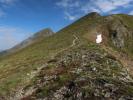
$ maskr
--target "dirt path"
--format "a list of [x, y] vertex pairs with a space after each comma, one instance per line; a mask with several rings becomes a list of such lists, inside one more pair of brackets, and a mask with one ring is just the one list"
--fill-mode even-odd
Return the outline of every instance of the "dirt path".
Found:
[[75, 46], [76, 45], [76, 41], [78, 41], [78, 37], [75, 35], [72, 36], [76, 39], [74, 39], [72, 44], [71, 47]]
[[60, 53], [69, 49], [75, 46], [75, 45], [79, 45], [75, 42], [79, 41], [79, 38], [75, 35], [73, 34], [74, 39], [73, 40], [71, 45], [66, 48], [64, 48], [55, 53], [54, 54], [52, 57], [53, 58]]
[[[15, 96], [12, 97], [10, 97], [10, 100], [19, 100], [25, 96], [27, 96], [33, 93], [36, 89], [33, 89], [33, 87], [30, 88], [29, 90], [24, 94], [23, 88], [20, 88], [18, 91]], [[54, 54], [52, 57], [53, 59], [58, 54], [62, 52], [67, 50], [75, 46], [75, 45], [79, 45], [76, 42], [80, 39], [76, 35], [73, 35], [74, 38], [71, 45], [66, 48], [59, 50], [57, 53]], [[28, 79], [30, 80], [31, 79], [36, 75], [37, 75], [38, 72], [40, 72], [41, 69], [47, 66], [47, 63], [38, 68], [36, 71], [33, 71], [34, 72], [28, 73], [27, 75], [30, 77]], [[24, 95], [23, 94], [24, 94]]]

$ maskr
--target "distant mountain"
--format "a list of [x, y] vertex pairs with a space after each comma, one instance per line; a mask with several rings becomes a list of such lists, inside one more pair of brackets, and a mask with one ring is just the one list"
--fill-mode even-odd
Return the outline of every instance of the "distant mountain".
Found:
[[54, 33], [51, 29], [47, 28], [48, 29], [41, 30], [41, 31], [36, 33], [32, 36], [25, 40], [19, 44], [12, 48], [12, 50], [16, 49], [16, 50], [24, 48], [27, 46], [32, 44], [40, 40], [50, 36], [54, 34]]
[[[9, 52], [14, 52], [0, 58], [0, 99], [4, 100], [132, 100], [133, 98], [133, 41], [133, 16], [123, 14], [119, 14], [106, 16], [102, 16], [95, 12], [92, 13], [90, 13], [76, 21], [72, 24], [55, 33], [48, 29], [44, 31], [44, 30], [34, 35], [8, 51]], [[100, 42], [97, 42], [97, 39], [100, 35]]]
[[54, 33], [51, 29], [47, 28], [48, 29], [41, 30], [41, 31], [36, 33], [32, 36], [25, 40], [19, 44], [8, 50], [3, 51], [0, 53], [1, 55], [8, 54], [18, 51], [36, 42], [46, 38], [47, 37], [48, 37], [54, 34]]

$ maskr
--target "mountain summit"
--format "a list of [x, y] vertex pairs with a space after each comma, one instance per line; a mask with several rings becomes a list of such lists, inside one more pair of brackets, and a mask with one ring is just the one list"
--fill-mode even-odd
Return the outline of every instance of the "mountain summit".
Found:
[[92, 12], [86, 15], [87, 16], [94, 18], [100, 17], [102, 16], [98, 13], [96, 12]]
[[45, 28], [47, 29], [41, 30], [41, 31], [36, 33], [31, 37], [28, 39], [33, 38], [31, 39], [36, 39], [37, 40], [39, 38], [47, 37], [53, 35], [55, 33], [49, 28]]
[[0, 99], [5, 100], [132, 100], [133, 98], [133, 46], [133, 16], [121, 14], [105, 16], [101, 16], [97, 13], [93, 12], [81, 18], [72, 24], [55, 33], [48, 29], [46, 31], [42, 31], [34, 35], [16, 47], [13, 53], [9, 55], [6, 55], [0, 59]]

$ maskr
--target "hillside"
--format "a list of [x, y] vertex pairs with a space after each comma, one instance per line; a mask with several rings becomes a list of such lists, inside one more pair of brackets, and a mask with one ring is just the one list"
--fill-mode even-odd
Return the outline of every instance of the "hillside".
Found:
[[[63, 100], [65, 98], [69, 100], [77, 100], [78, 97], [81, 100], [99, 100], [104, 99], [106, 100], [111, 99], [115, 100], [122, 99], [129, 99], [133, 98], [133, 81], [131, 73], [126, 69], [132, 70], [132, 63], [133, 47], [132, 48], [133, 40], [133, 30], [132, 28], [133, 16], [125, 15], [122, 14], [106, 16], [101, 16], [96, 13], [92, 13], [83, 17], [72, 24], [63, 29], [58, 32], [47, 37], [41, 39], [37, 39], [37, 41], [7, 56], [1, 57], [0, 62], [0, 95], [2, 99], [13, 100], [19, 100], [20, 98], [23, 100], [34, 100], [38, 99]], [[97, 33], [102, 34], [103, 38], [103, 42], [99, 45], [95, 43]], [[125, 59], [127, 58], [129, 62], [125, 63], [123, 59]], [[126, 65], [130, 63], [131, 65]]]

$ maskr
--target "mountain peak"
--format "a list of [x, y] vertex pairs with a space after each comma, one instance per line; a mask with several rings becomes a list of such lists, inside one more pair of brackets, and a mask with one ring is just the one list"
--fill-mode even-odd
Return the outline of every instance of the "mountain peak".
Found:
[[95, 18], [95, 17], [99, 17], [102, 16], [98, 13], [96, 12], [92, 12], [87, 15], [88, 16]]
[[[44, 29], [36, 33], [32, 36], [25, 40], [21, 43], [18, 45], [16, 46], [19, 47], [21, 47], [22, 48], [27, 46], [37, 41], [39, 41], [54, 34], [54, 32], [49, 28], [45, 28], [47, 29]], [[19, 48], [17, 48], [17, 49], [18, 49]]]
[[44, 37], [46, 37], [54, 34], [54, 32], [49, 28], [45, 28], [47, 29], [44, 29], [34, 34], [31, 38]]
[[55, 33], [49, 28], [45, 28], [47, 29], [44, 29], [36, 33], [32, 36], [23, 41], [19, 44], [10, 49], [6, 50], [2, 52], [0, 52], [0, 55], [7, 54], [9, 54], [20, 50], [38, 41], [40, 41], [47, 37], [51, 36]]

